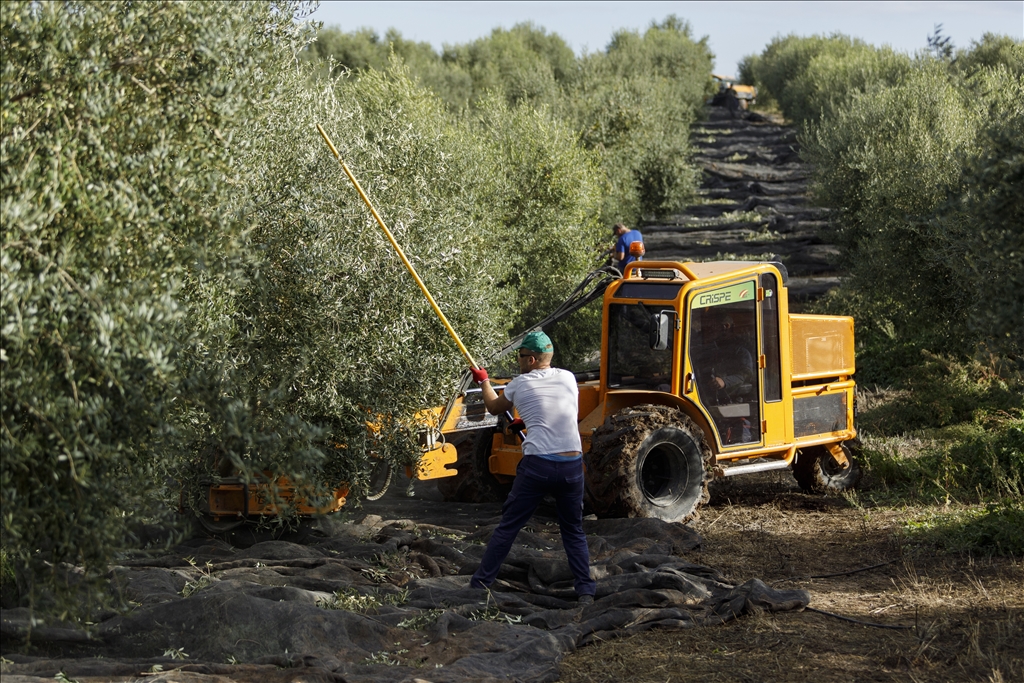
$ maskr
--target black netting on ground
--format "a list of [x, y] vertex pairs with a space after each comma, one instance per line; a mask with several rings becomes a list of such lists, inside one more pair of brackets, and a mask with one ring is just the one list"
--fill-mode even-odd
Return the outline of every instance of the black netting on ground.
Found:
[[555, 523], [540, 516], [520, 536], [491, 591], [468, 589], [468, 581], [498, 520], [495, 507], [427, 503], [432, 523], [386, 521], [370, 514], [359, 524], [321, 523], [318, 530], [287, 540], [261, 540], [257, 533], [245, 549], [219, 539], [197, 538], [159, 557], [128, 561], [111, 571], [111, 588], [139, 605], [130, 612], [102, 620], [88, 632], [58, 624], [34, 624], [31, 641], [35, 656], [20, 654], [29, 627], [27, 610], [3, 611], [4, 676], [52, 677], [62, 669], [69, 678], [130, 679], [149, 671], [148, 681], [429, 681], [434, 682], [553, 681], [563, 655], [591, 642], [655, 628], [687, 628], [721, 623], [754, 610], [793, 610], [809, 604], [807, 591], [777, 591], [754, 579], [737, 586], [726, 581], [716, 570], [689, 562], [685, 557], [701, 543], [698, 534], [686, 526], [647, 519], [594, 520], [585, 522], [597, 592], [593, 605], [578, 607]]

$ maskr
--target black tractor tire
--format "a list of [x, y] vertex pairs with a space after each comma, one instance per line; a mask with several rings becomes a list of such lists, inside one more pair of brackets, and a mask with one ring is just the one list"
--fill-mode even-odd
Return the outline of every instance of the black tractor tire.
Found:
[[641, 405], [624, 409], [606, 419], [593, 435], [590, 452], [585, 455], [586, 471], [586, 500], [590, 509], [600, 516], [656, 518], [671, 522], [685, 522], [696, 518], [699, 508], [709, 500], [708, 485], [713, 473], [714, 457], [702, 431], [691, 419], [678, 409], [659, 405]]
[[849, 446], [845, 443], [840, 445], [846, 455], [849, 465], [846, 469], [841, 468], [827, 448], [823, 446], [817, 446], [800, 449], [792, 468], [794, 477], [801, 488], [807, 492], [816, 493], [840, 492], [853, 489], [860, 479], [861, 470]]
[[494, 429], [485, 429], [473, 433], [456, 445], [458, 457], [456, 463], [457, 475], [440, 479], [437, 486], [445, 501], [454, 502], [483, 503], [504, 502], [511, 489], [511, 483], [500, 482], [489, 470], [489, 465]]

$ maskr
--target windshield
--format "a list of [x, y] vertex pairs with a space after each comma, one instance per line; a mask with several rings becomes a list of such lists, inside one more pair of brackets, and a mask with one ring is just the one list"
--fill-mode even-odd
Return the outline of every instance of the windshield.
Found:
[[[614, 304], [609, 307], [608, 336], [608, 388], [624, 388], [666, 391], [671, 391], [676, 312], [672, 306], [634, 303], [630, 304]], [[651, 349], [652, 315], [666, 312], [671, 318], [667, 348], [659, 351]]]

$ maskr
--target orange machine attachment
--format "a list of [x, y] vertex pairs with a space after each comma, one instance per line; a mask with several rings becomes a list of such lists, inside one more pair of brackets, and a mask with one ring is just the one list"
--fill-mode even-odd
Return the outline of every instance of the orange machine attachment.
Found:
[[306, 516], [336, 512], [344, 506], [349, 487], [345, 482], [333, 490], [332, 497], [325, 505], [314, 507], [308, 503], [310, 490], [308, 486], [295, 486], [286, 475], [273, 480], [271, 472], [265, 472], [257, 481], [250, 483], [243, 477], [226, 477], [209, 487], [208, 498], [208, 516], [214, 522], [244, 521], [251, 516], [276, 515], [282, 513], [282, 506], [291, 508], [297, 515]]

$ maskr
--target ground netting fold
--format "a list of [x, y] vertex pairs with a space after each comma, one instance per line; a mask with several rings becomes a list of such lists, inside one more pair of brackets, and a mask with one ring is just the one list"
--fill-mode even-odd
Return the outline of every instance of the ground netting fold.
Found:
[[218, 539], [196, 538], [159, 557], [128, 561], [111, 571], [111, 588], [138, 605], [132, 611], [108, 617], [87, 632], [61, 624], [35, 624], [30, 638], [35, 656], [20, 654], [29, 624], [25, 609], [3, 610], [4, 680], [15, 683], [17, 676], [52, 679], [58, 670], [78, 681], [128, 679], [145, 674], [148, 681], [428, 681], [433, 682], [554, 681], [563, 655], [589, 643], [656, 628], [685, 628], [718, 624], [755, 610], [781, 611], [804, 608], [811, 598], [805, 590], [778, 591], [755, 579], [734, 586], [714, 569], [688, 562], [684, 556], [701, 544], [698, 534], [686, 526], [646, 518], [585, 521], [597, 594], [593, 605], [578, 607], [555, 522], [538, 517], [521, 533], [490, 592], [467, 587], [498, 517], [472, 521], [452, 515], [450, 525], [383, 520], [371, 514], [359, 524], [323, 525], [300, 542], [272, 539], [241, 548]]

